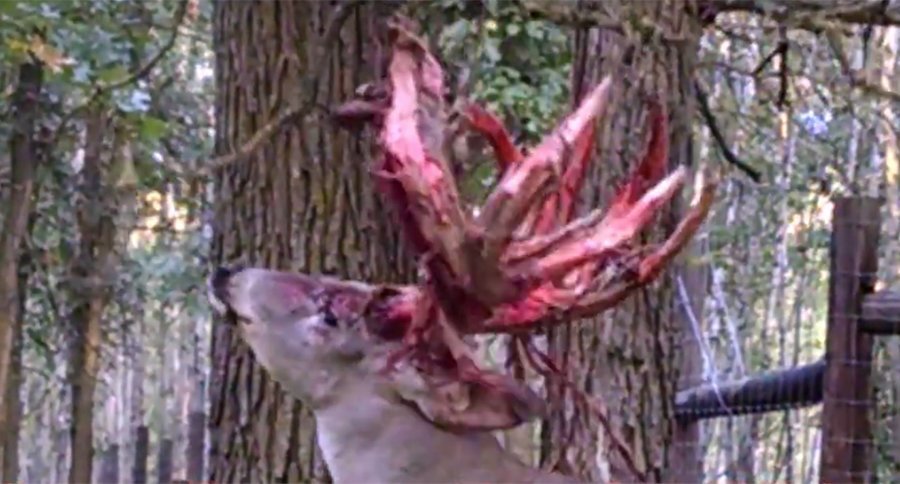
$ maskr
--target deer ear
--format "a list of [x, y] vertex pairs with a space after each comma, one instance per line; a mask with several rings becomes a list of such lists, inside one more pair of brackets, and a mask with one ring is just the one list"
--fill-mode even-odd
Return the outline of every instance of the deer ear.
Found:
[[424, 417], [439, 427], [450, 429], [490, 431], [512, 428], [543, 415], [545, 410], [544, 401], [524, 384], [510, 377], [498, 373], [482, 372], [478, 381], [455, 381], [445, 377], [426, 375], [405, 366], [398, 369], [391, 378], [395, 392], [401, 399], [417, 408]]

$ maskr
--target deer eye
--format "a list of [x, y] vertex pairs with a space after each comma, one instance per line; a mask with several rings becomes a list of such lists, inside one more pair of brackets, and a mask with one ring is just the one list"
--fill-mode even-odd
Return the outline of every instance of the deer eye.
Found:
[[329, 309], [324, 312], [323, 320], [324, 324], [334, 328], [338, 327], [338, 322], [336, 317]]

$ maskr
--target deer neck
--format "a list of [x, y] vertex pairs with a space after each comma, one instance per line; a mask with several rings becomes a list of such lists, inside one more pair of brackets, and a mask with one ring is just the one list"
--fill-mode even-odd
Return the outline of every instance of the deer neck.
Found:
[[326, 463], [336, 483], [368, 482], [372, 483], [403, 482], [570, 482], [526, 466], [500, 447], [493, 435], [479, 432], [455, 433], [442, 430], [423, 419], [415, 410], [369, 391], [359, 391], [315, 411], [318, 441]]

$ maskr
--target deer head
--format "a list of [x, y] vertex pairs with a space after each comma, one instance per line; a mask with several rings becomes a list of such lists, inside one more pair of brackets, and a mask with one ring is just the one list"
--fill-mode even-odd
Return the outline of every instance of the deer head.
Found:
[[314, 406], [322, 405], [336, 391], [335, 387], [345, 374], [350, 379], [356, 373], [355, 369], [365, 357], [365, 340], [358, 324], [360, 302], [369, 297], [373, 289], [367, 285], [260, 269], [231, 270], [220, 267], [210, 279], [210, 299], [218, 311], [230, 314], [237, 323], [242, 335], [263, 367], [293, 395]]
[[[666, 241], [649, 247], [636, 244], [637, 235], [653, 220], [655, 212], [677, 193], [688, 175], [684, 166], [666, 175], [668, 152], [667, 119], [662, 104], [651, 101], [648, 111], [650, 134], [646, 153], [605, 212], [597, 208], [574, 220], [575, 204], [592, 152], [595, 120], [605, 111], [613, 80], [606, 78], [585, 96], [576, 109], [526, 155], [513, 144], [500, 121], [481, 107], [459, 103], [460, 109], [446, 107], [441, 65], [401, 22], [390, 25], [393, 48], [386, 80], [357, 91], [357, 97], [334, 110], [334, 120], [345, 125], [373, 124], [378, 130], [381, 156], [375, 169], [376, 185], [394, 208], [399, 224], [420, 261], [421, 277], [417, 286], [378, 286], [258, 269], [218, 272], [212, 279], [212, 292], [221, 308], [237, 315], [243, 334], [263, 365], [294, 394], [316, 408], [326, 408], [345, 398], [368, 396], [413, 407], [433, 426], [469, 430], [489, 430], [514, 426], [540, 413], [540, 400], [523, 385], [502, 374], [486, 370], [474, 358], [469, 339], [475, 334], [512, 333], [532, 357], [535, 350], [526, 344], [528, 334], [540, 328], [599, 313], [614, 306], [638, 288], [654, 280], [691, 238], [709, 212], [716, 189], [715, 177], [699, 174], [692, 204]], [[451, 170], [453, 137], [467, 129], [485, 137], [498, 157], [499, 180], [477, 213], [463, 206]], [[624, 445], [617, 446], [633, 475], [642, 480]], [[545, 358], [531, 358], [538, 371], [552, 367]]]
[[492, 385], [481, 385], [482, 381], [462, 382], [439, 372], [424, 373], [415, 363], [399, 362], [394, 366], [390, 360], [402, 346], [402, 333], [390, 332], [394, 325], [385, 323], [406, 315], [384, 313], [406, 302], [414, 304], [415, 295], [400, 288], [380, 287], [321, 276], [314, 276], [254, 268], [234, 270], [219, 268], [210, 279], [210, 300], [216, 309], [236, 321], [243, 338], [249, 345], [260, 363], [288, 392], [314, 409], [325, 408], [344, 399], [355, 399], [368, 392], [390, 401], [405, 402], [419, 410], [424, 418], [439, 426], [490, 430], [515, 426], [540, 414], [542, 401], [523, 385], [497, 374]]
[[[319, 443], [336, 482], [467, 482], [509, 480], [520, 482], [568, 482], [563, 477], [530, 469], [500, 449], [496, 441], [484, 431], [511, 427], [541, 414], [542, 400], [517, 381], [496, 374], [492, 385], [459, 381], [446, 372], [422, 372], [415, 363], [389, 361], [403, 345], [401, 333], [392, 332], [386, 321], [405, 315], [385, 313], [405, 304], [412, 295], [401, 288], [384, 288], [329, 278], [254, 268], [234, 270], [219, 268], [209, 280], [210, 301], [217, 311], [239, 326], [240, 335], [248, 343], [260, 364], [287, 392], [310, 407], [317, 419]], [[488, 462], [476, 468], [465, 467], [484, 459]], [[434, 464], [435, 455], [449, 457]]]

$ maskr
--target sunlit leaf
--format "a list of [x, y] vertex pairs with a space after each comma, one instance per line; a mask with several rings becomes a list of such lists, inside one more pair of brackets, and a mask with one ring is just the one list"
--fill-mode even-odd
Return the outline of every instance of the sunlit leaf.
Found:
[[141, 139], [147, 142], [154, 142], [158, 140], [167, 133], [168, 125], [164, 120], [151, 116], [142, 116], [140, 120], [139, 133]]
[[128, 69], [122, 65], [116, 65], [101, 70], [97, 72], [97, 77], [102, 83], [108, 84], [119, 81], [128, 76]]
[[12, 53], [23, 54], [30, 52], [30, 45], [26, 42], [19, 39], [12, 38], [7, 41], [7, 47]]
[[65, 66], [74, 64], [74, 60], [66, 56], [56, 48], [46, 42], [37, 35], [31, 35], [28, 46], [29, 52], [42, 62], [54, 72], [59, 72]]
[[90, 79], [90, 75], [92, 71], [89, 65], [82, 63], [78, 63], [72, 70], [72, 79], [80, 83], [88, 83]]
[[484, 50], [484, 53], [488, 61], [492, 63], [496, 63], [500, 61], [501, 57], [502, 57], [499, 48], [499, 43], [496, 39], [488, 38], [483, 46]]
[[123, 112], [128, 113], [145, 112], [149, 109], [150, 96], [145, 90], [135, 89], [122, 95], [116, 96], [116, 104]]

